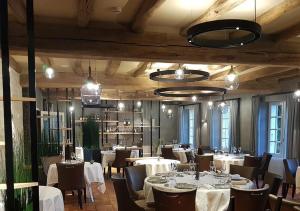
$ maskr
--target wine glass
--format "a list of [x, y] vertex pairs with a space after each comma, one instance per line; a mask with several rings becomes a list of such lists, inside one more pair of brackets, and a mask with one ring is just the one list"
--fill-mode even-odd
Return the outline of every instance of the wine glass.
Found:
[[72, 152], [71, 155], [71, 159], [74, 160], [76, 159], [76, 156], [74, 152]]
[[216, 171], [215, 162], [214, 161], [210, 161], [210, 172], [215, 172]]
[[224, 175], [226, 171], [226, 163], [224, 162], [222, 162], [222, 163], [221, 171]]
[[241, 154], [242, 152], [242, 150], [241, 145], [238, 149], [238, 154]]

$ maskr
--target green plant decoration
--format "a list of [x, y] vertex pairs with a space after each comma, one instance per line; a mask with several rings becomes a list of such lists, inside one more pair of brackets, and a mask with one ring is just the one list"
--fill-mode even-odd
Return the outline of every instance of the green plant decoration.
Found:
[[99, 149], [99, 127], [97, 122], [90, 116], [87, 119], [87, 121], [83, 123], [83, 147], [90, 149]]

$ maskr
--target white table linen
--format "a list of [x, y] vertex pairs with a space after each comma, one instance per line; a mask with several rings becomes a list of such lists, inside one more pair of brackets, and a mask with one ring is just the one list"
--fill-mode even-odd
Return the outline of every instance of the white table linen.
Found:
[[[105, 168], [107, 167], [109, 162], [114, 161], [115, 159], [116, 154], [115, 151], [111, 150], [107, 151], [101, 151], [102, 157], [102, 167]], [[135, 149], [136, 150], [131, 150], [131, 154], [130, 157], [135, 158], [139, 157], [139, 150]]]
[[82, 147], [75, 147], [75, 151], [76, 157], [77, 158], [81, 160], [84, 160], [84, 151]]
[[296, 192], [297, 194], [300, 193], [300, 167], [298, 167], [296, 173]]
[[58, 188], [47, 186], [39, 186], [39, 210], [42, 211], [64, 211], [64, 204], [63, 197], [61, 192]]
[[[98, 183], [98, 190], [103, 193], [104, 193], [106, 189], [105, 182], [103, 174], [103, 171], [100, 163], [95, 162], [92, 164], [88, 162], [85, 162], [84, 169], [84, 173], [87, 189], [87, 198], [90, 198], [92, 202], [94, 200], [93, 198], [92, 189], [91, 187], [92, 183]], [[57, 168], [56, 164], [51, 164], [48, 171], [47, 178], [47, 185], [51, 186], [57, 183], [58, 183], [58, 177]]]
[[176, 157], [177, 158], [179, 159], [181, 163], [187, 163], [187, 161], [186, 152], [190, 152], [191, 150], [192, 149], [187, 149], [180, 148], [176, 149], [173, 149], [173, 152]]
[[233, 155], [229, 154], [228, 156], [226, 155], [214, 155], [214, 157], [215, 165], [217, 169], [221, 169], [224, 164], [226, 168], [225, 173], [229, 173], [230, 169], [230, 164], [243, 166], [244, 162], [244, 156], [242, 155]]
[[177, 160], [165, 159], [142, 159], [144, 160], [139, 160], [135, 161], [134, 165], [146, 165], [146, 173], [148, 177], [157, 173], [163, 173], [171, 171], [171, 164], [178, 164], [181, 162]]
[[[195, 203], [197, 211], [222, 211], [227, 210], [229, 204], [230, 198], [230, 189], [218, 189], [211, 186], [219, 183], [219, 179], [218, 179], [211, 175], [207, 175], [200, 177], [198, 181], [194, 179], [195, 175], [184, 175], [184, 177], [173, 177], [177, 183], [187, 183], [196, 185], [198, 187], [197, 189]], [[151, 183], [147, 181], [148, 177], [145, 180], [144, 187], [145, 195], [145, 199], [147, 203], [153, 203], [154, 199], [152, 189], [154, 187], [160, 190], [168, 192], [185, 192], [191, 190], [183, 189], [179, 189], [172, 187], [166, 187], [165, 184], [157, 184]], [[239, 186], [241, 188], [245, 188], [249, 189], [253, 187], [253, 183], [250, 182], [245, 185]]]

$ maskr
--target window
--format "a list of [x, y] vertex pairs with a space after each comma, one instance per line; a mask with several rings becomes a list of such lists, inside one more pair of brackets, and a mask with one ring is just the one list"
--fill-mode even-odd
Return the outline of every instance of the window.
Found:
[[194, 144], [194, 136], [195, 132], [194, 123], [194, 109], [189, 109], [189, 143], [192, 147]]
[[271, 102], [269, 108], [269, 118], [268, 145], [268, 149], [269, 153], [280, 155], [283, 155], [284, 151], [283, 140], [284, 134], [283, 136], [284, 130], [283, 131], [284, 111], [284, 103], [282, 102]]
[[229, 142], [230, 124], [230, 109], [225, 109], [221, 114], [221, 149], [224, 150], [229, 150]]

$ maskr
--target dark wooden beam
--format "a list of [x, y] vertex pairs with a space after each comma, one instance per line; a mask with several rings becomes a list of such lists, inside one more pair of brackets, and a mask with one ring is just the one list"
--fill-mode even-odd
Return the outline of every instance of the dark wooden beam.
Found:
[[92, 11], [94, 6], [95, 0], [79, 0], [78, 3], [78, 12], [77, 16], [78, 26], [81, 27], [86, 27], [89, 23], [91, 16]]
[[140, 6], [140, 7], [131, 23], [131, 30], [134, 32], [139, 33], [143, 32], [146, 26], [147, 22], [154, 12], [159, 6], [165, 2], [165, 0], [143, 0]]
[[13, 15], [20, 24], [25, 24], [26, 22], [26, 8], [23, 0], [8, 0], [8, 4], [11, 11], [12, 11]]

